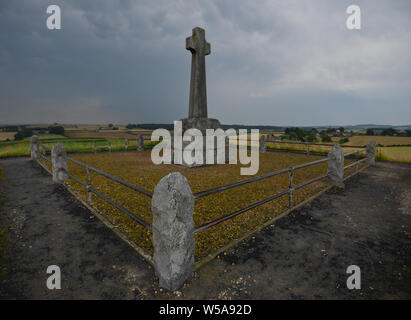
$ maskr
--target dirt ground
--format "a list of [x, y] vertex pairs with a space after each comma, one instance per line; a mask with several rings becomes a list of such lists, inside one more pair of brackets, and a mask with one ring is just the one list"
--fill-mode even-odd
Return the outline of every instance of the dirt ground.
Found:
[[[232, 299], [411, 299], [411, 164], [381, 163], [346, 181], [345, 189], [329, 191], [224, 253], [195, 272], [192, 280], [180, 291], [171, 294], [157, 288], [152, 267], [58, 184], [53, 184], [50, 176], [27, 158], [0, 160], [0, 166], [4, 169], [5, 177], [0, 183], [0, 189], [5, 198], [0, 211], [0, 226], [9, 230], [7, 235], [9, 240], [5, 256], [0, 258], [3, 276], [0, 280], [0, 298], [5, 299]], [[49, 265], [59, 265], [62, 273], [62, 290], [48, 290], [46, 286], [46, 270]], [[349, 290], [346, 286], [347, 277], [346, 270], [349, 265], [358, 265], [361, 269], [362, 290]]]

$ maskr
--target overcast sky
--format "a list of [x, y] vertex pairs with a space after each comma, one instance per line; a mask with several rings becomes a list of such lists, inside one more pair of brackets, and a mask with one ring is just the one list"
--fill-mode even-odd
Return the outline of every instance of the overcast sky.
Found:
[[[411, 0], [376, 1], [312, 0], [279, 1], [269, 0], [196, 0], [64, 0], [0, 0], [0, 123], [168, 123], [187, 116], [191, 59], [191, 53], [185, 49], [185, 38], [191, 35], [191, 29], [197, 26], [206, 29], [206, 40], [211, 43], [211, 55], [206, 57], [208, 106], [209, 117], [216, 118], [225, 124], [310, 125], [344, 125], [364, 123], [403, 125], [411, 123]], [[60, 5], [62, 13], [62, 30], [48, 30], [46, 26], [46, 7], [52, 4]], [[350, 30], [346, 29], [347, 7], [352, 4], [360, 5], [362, 15], [362, 30]]]

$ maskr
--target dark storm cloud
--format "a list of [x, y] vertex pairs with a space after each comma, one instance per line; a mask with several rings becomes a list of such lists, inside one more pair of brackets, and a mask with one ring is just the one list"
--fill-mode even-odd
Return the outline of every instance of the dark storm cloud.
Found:
[[[111, 122], [169, 122], [187, 116], [191, 53], [185, 50], [185, 37], [190, 36], [193, 26], [205, 27], [207, 40], [211, 43], [211, 55], [207, 57], [207, 80], [209, 116], [218, 118], [224, 123], [236, 123], [292, 125], [375, 123], [409, 124], [411, 120], [410, 1], [355, 1], [361, 7], [363, 28], [359, 31], [348, 31], [345, 26], [346, 10], [351, 1], [176, 1], [170, 0], [148, 1], [121, 1], [101, 0], [53, 1], [5, 0], [0, 3], [0, 96], [0, 123], [78, 122], [82, 123]], [[60, 5], [62, 12], [62, 29], [51, 31], [46, 28], [46, 7], [51, 4]]]

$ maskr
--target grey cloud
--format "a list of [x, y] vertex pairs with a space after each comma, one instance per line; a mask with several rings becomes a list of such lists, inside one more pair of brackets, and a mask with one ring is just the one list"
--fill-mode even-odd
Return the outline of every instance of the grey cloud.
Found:
[[210, 116], [219, 118], [223, 123], [238, 123], [288, 125], [300, 125], [376, 123], [411, 124], [410, 96], [411, 78], [410, 48], [411, 6], [410, 1], [356, 1], [362, 10], [363, 30], [350, 32], [345, 28], [346, 8], [352, 1], [271, 1], [208, 1], [158, 0], [124, 1], [96, 0], [53, 1], [62, 8], [62, 31], [48, 31], [45, 26], [46, 12], [49, 1], [5, 0], [0, 3], [0, 122], [169, 122], [186, 116], [188, 108], [189, 77], [191, 56], [185, 49], [185, 37], [189, 36], [193, 27], [200, 26], [206, 29], [206, 36], [211, 45], [211, 55], [207, 57], [207, 85]]

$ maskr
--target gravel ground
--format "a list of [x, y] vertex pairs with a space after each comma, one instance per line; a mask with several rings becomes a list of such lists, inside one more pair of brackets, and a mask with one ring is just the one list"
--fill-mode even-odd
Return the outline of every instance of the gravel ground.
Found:
[[[50, 175], [26, 158], [0, 160], [0, 166], [4, 169], [5, 177], [0, 183], [0, 189], [5, 196], [0, 215], [1, 226], [8, 229], [9, 242], [5, 256], [0, 258], [4, 276], [0, 281], [0, 298], [5, 299], [234, 299], [411, 299], [411, 164], [381, 163], [346, 181], [345, 188], [329, 191], [224, 253], [195, 272], [192, 280], [180, 292], [168, 293], [157, 288], [152, 268], [130, 247], [118, 237], [60, 185], [52, 183]], [[62, 272], [62, 290], [48, 290], [46, 286], [46, 270], [49, 265], [59, 265]], [[362, 290], [348, 290], [346, 286], [347, 275], [346, 270], [349, 265], [357, 265], [361, 268]]]

